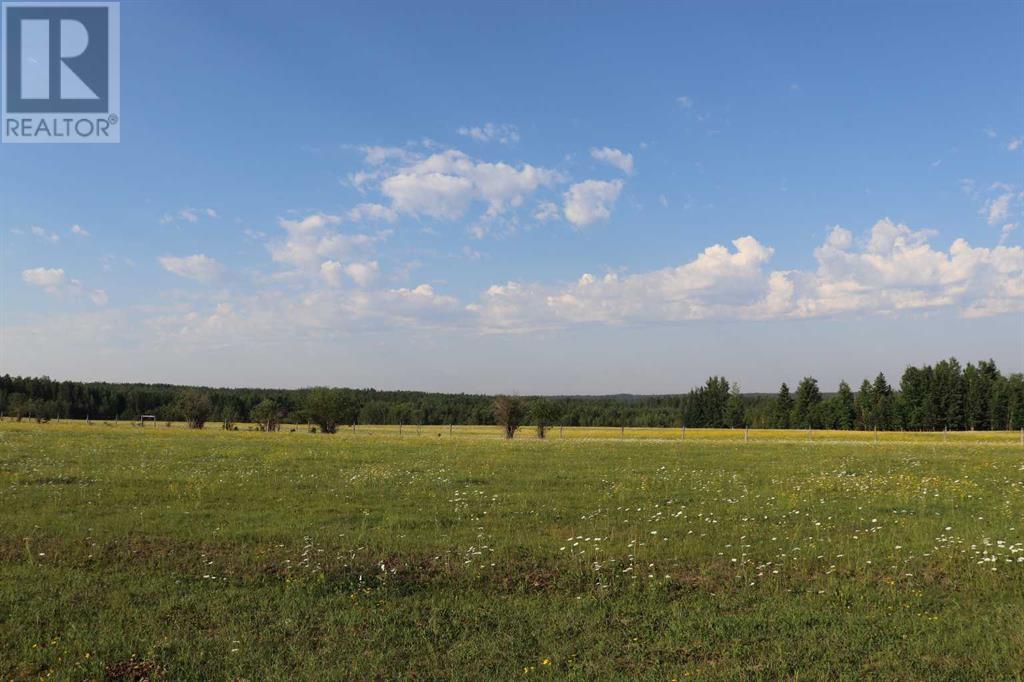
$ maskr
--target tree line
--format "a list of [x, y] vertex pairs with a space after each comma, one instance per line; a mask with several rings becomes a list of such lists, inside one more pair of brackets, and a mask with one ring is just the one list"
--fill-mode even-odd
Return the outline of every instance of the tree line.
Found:
[[[776, 394], [743, 394], [737, 384], [722, 376], [711, 376], [705, 384], [684, 394], [664, 395], [562, 396], [515, 399], [519, 422], [535, 426], [716, 427], [912, 430], [999, 430], [1024, 428], [1024, 374], [1002, 374], [991, 359], [962, 366], [954, 357], [931, 365], [907, 367], [896, 387], [880, 372], [873, 380], [865, 379], [855, 391], [843, 380], [835, 393], [823, 393], [814, 377], [803, 377], [793, 390], [784, 382]], [[46, 377], [18, 377], [0, 376], [0, 414], [15, 419], [57, 419], [136, 420], [148, 414], [161, 421], [186, 421], [195, 426], [214, 420], [229, 428], [237, 422], [252, 423], [273, 431], [283, 424], [312, 424], [327, 432], [354, 424], [491, 425], [501, 423], [494, 395], [315, 387], [302, 389], [209, 388], [154, 384], [57, 381]]]

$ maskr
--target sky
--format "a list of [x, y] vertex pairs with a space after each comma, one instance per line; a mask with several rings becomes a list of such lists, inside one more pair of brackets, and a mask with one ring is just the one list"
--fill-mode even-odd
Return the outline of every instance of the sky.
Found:
[[826, 391], [885, 371], [895, 383], [906, 365], [993, 358], [1006, 373], [1024, 366], [1024, 2], [975, 3], [398, 3], [121, 2], [121, 143], [0, 145], [0, 372], [68, 379], [279, 387], [323, 385], [496, 393], [677, 393], [721, 373], [748, 391], [771, 391], [812, 374]]

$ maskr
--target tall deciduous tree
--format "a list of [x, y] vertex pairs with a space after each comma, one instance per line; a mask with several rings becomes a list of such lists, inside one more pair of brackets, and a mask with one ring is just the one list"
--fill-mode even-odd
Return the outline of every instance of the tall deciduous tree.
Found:
[[282, 413], [281, 408], [276, 401], [269, 399], [265, 399], [253, 408], [250, 413], [251, 420], [257, 423], [261, 430], [269, 432], [278, 430]]
[[189, 429], [202, 429], [205, 423], [210, 417], [213, 411], [213, 406], [207, 393], [196, 390], [187, 390], [180, 395], [176, 404], [178, 414], [186, 423]]
[[349, 424], [354, 423], [357, 412], [354, 402], [340, 390], [323, 387], [319, 387], [311, 390], [306, 398], [305, 409], [308, 418], [320, 428], [321, 432], [329, 434], [335, 433], [339, 424]]
[[496, 423], [502, 427], [505, 438], [512, 439], [523, 421], [526, 414], [525, 406], [522, 399], [517, 396], [498, 395], [495, 399], [493, 405], [493, 415]]
[[553, 401], [547, 398], [536, 398], [530, 401], [529, 408], [529, 413], [530, 419], [536, 427], [536, 431], [538, 438], [545, 439], [547, 428], [557, 422], [560, 416], [560, 410], [558, 405]]

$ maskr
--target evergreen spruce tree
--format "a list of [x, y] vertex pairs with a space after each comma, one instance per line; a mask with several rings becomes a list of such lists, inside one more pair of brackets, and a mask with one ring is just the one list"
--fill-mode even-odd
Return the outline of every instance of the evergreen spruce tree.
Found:
[[790, 428], [793, 409], [793, 401], [788, 387], [786, 383], [782, 383], [776, 400], [775, 419], [775, 424], [776, 428], [786, 429]]

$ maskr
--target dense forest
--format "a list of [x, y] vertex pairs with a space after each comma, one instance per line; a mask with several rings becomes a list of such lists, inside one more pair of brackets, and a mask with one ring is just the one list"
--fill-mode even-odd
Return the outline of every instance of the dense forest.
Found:
[[[855, 392], [844, 380], [835, 393], [823, 393], [813, 377], [804, 377], [792, 391], [784, 382], [776, 395], [741, 393], [739, 386], [723, 377], [710, 377], [704, 385], [678, 395], [562, 396], [523, 400], [544, 408], [526, 411], [526, 424], [542, 413], [547, 423], [571, 426], [602, 426], [808, 428], [907, 430], [999, 430], [1024, 428], [1024, 374], [1003, 375], [992, 360], [962, 365], [954, 357], [928, 366], [907, 368], [895, 387], [880, 373], [872, 380], [865, 379]], [[4, 375], [0, 379], [0, 413], [9, 418], [45, 421], [53, 419], [136, 420], [145, 413], [163, 421], [255, 422], [272, 429], [283, 423], [321, 423], [325, 414], [331, 415], [325, 426], [355, 424], [494, 424], [494, 397], [485, 395], [319, 388], [289, 390], [206, 388], [169, 385], [79, 382]]]

